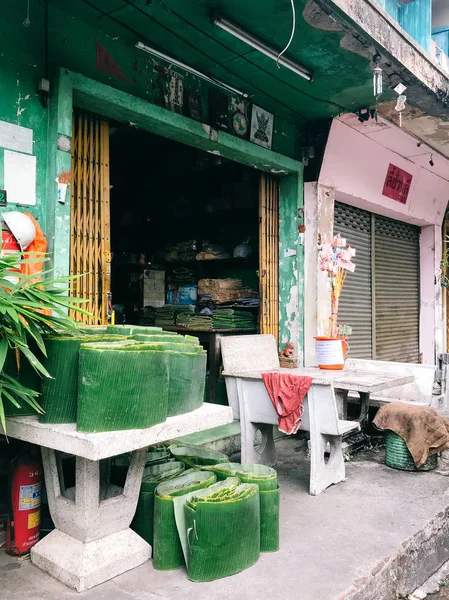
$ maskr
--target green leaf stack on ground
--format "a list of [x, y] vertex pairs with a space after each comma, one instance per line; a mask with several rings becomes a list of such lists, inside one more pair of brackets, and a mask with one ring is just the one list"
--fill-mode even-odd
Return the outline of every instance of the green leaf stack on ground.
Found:
[[200, 446], [193, 446], [195, 445], [185, 446], [173, 444], [168, 447], [172, 455], [178, 460], [183, 462], [190, 467], [200, 467], [208, 465], [214, 465], [225, 462], [228, 463], [228, 457], [223, 453]]
[[82, 334], [70, 336], [56, 336], [45, 338], [47, 357], [43, 364], [53, 379], [45, 378], [42, 382], [42, 403], [45, 413], [39, 416], [42, 423], [75, 423], [77, 419], [78, 375], [78, 364], [79, 352], [81, 344], [87, 341], [91, 342], [112, 341], [126, 341], [125, 337], [104, 335], [96, 336]]
[[136, 512], [131, 527], [138, 534], [151, 545], [153, 545], [154, 507], [154, 493], [156, 488], [161, 482], [173, 479], [180, 476], [184, 472], [185, 468], [184, 463], [177, 461], [172, 462], [158, 463], [147, 466], [144, 471]]
[[184, 503], [184, 512], [185, 524], [180, 517], [179, 510], [183, 498], [175, 499], [175, 509], [183, 548], [186, 554], [187, 573], [190, 580], [198, 582], [210, 581], [235, 574], [255, 564], [260, 556], [260, 503], [258, 486], [254, 484], [240, 483], [239, 477], [230, 477], [206, 489], [188, 495]]
[[275, 470], [264, 465], [255, 464], [257, 465], [234, 463], [229, 463], [203, 467], [203, 469], [215, 473], [219, 481], [231, 476], [235, 476], [245, 483], [253, 483], [258, 485], [260, 493], [260, 540], [261, 544], [260, 548], [261, 552], [274, 552], [279, 550], [279, 522], [280, 492], [277, 480], [277, 474]]
[[143, 338], [154, 337], [137, 335], [132, 338], [141, 341], [145, 346], [156, 351], [166, 352], [168, 356], [169, 376], [169, 385], [168, 416], [174, 416], [187, 413], [199, 408], [203, 404], [205, 387], [207, 355], [200, 345], [190, 342], [186, 342], [183, 337], [171, 338], [164, 338], [158, 335], [156, 341], [143, 340]]
[[216, 482], [216, 476], [212, 473], [190, 469], [181, 476], [172, 480], [161, 483], [155, 490], [153, 564], [154, 568], [158, 570], [169, 570], [179, 568], [185, 565], [185, 561], [176, 523], [174, 509], [173, 498], [208, 487]]
[[167, 353], [155, 351], [145, 345], [130, 340], [128, 344], [100, 343], [90, 343], [82, 344], [79, 355], [79, 375], [77, 427], [78, 431], [93, 432], [148, 428], [163, 422], [167, 418], [168, 395], [168, 366]]

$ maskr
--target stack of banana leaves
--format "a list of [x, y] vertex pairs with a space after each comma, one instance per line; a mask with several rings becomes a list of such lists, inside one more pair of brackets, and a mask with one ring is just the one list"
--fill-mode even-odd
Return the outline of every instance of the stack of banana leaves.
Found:
[[177, 478], [185, 472], [185, 467], [184, 463], [171, 459], [171, 462], [157, 462], [146, 465], [144, 472], [136, 512], [131, 528], [143, 538], [148, 543], [153, 546], [153, 528], [154, 516], [155, 490], [160, 483]]
[[176, 523], [173, 498], [208, 487], [216, 482], [216, 476], [212, 473], [190, 469], [179, 477], [162, 483], [155, 489], [154, 504], [153, 560], [153, 567], [158, 570], [170, 570], [185, 566], [185, 561]]
[[190, 467], [201, 468], [202, 466], [213, 465], [226, 462], [228, 464], [228, 458], [225, 454], [201, 446], [189, 445], [179, 445], [173, 444], [169, 446], [169, 450], [175, 459], [183, 462]]
[[238, 477], [230, 477], [206, 488], [174, 498], [174, 506], [176, 523], [186, 564], [188, 579], [197, 582], [210, 581], [235, 574], [248, 568], [257, 562], [260, 552], [260, 515], [259, 492], [257, 485], [242, 483]]
[[42, 403], [45, 413], [40, 416], [40, 421], [46, 423], [75, 423], [77, 419], [78, 371], [79, 350], [83, 342], [98, 343], [105, 341], [112, 342], [122, 341], [123, 343], [135, 345], [137, 342], [129, 341], [124, 336], [100, 335], [96, 336], [80, 331], [80, 333], [72, 336], [49, 336], [45, 341], [47, 356], [43, 363], [52, 378], [45, 378], [42, 382]]
[[279, 520], [280, 492], [277, 480], [277, 474], [275, 470], [269, 467], [262, 465], [258, 465], [234, 463], [225, 463], [208, 466], [203, 466], [202, 469], [214, 473], [219, 481], [231, 477], [238, 477], [242, 482], [247, 483], [255, 484], [259, 487], [260, 509], [260, 548], [261, 552], [276, 552], [279, 548]]
[[[204, 397], [207, 355], [201, 346], [181, 336], [151, 336], [135, 335], [135, 339], [142, 347], [156, 352], [163, 353], [167, 357], [168, 373], [169, 380], [168, 385], [168, 416], [174, 416], [190, 412], [201, 407]], [[152, 340], [143, 340], [143, 338], [155, 338]]]
[[79, 375], [77, 429], [84, 432], [96, 432], [143, 428], [148, 428], [165, 421], [168, 409], [168, 352], [158, 352], [144, 344], [132, 340], [128, 346], [112, 342], [82, 344], [79, 353]]

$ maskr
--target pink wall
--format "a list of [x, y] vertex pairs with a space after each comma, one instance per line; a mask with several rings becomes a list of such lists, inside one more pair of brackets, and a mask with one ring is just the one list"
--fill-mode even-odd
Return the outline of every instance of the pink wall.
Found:
[[[437, 175], [377, 143], [368, 137], [334, 118], [319, 179], [320, 184], [335, 188], [337, 199], [365, 210], [417, 225], [441, 225], [449, 198], [449, 182]], [[382, 195], [383, 186], [390, 162], [413, 175], [412, 188], [406, 205], [401, 204]]]
[[[337, 200], [362, 209], [421, 227], [420, 248], [420, 348], [424, 364], [435, 364], [436, 354], [445, 351], [445, 343], [441, 287], [439, 275], [442, 248], [441, 227], [449, 198], [449, 181], [430, 170], [429, 158], [413, 137], [392, 125], [383, 140], [388, 144], [402, 148], [403, 153], [421, 155], [411, 158], [406, 158], [369, 137], [370, 133], [367, 127], [360, 126], [360, 131], [337, 119], [334, 119], [325, 152], [322, 168], [317, 186], [306, 194], [306, 214], [315, 224], [315, 229], [327, 219], [331, 225], [329, 206], [325, 210], [318, 200], [317, 192], [322, 186]], [[414, 176], [406, 206], [381, 194], [390, 162]], [[438, 172], [449, 174], [449, 163], [437, 154]], [[315, 321], [317, 309], [313, 312], [309, 306], [310, 317]], [[317, 290], [319, 296], [324, 294], [323, 290]], [[342, 116], [346, 118], [354, 120], [351, 116]], [[308, 306], [306, 301], [306, 314]], [[309, 358], [313, 360], [312, 353]]]

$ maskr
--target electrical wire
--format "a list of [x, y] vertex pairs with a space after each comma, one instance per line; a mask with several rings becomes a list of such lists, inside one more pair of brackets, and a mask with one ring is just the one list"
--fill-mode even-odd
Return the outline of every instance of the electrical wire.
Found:
[[290, 46], [293, 40], [295, 32], [296, 26], [296, 12], [294, 2], [294, 0], [291, 0], [292, 12], [292, 30], [290, 38], [286, 46], [278, 56], [276, 62], [277, 67], [280, 68], [279, 61], [280, 59]]
[[343, 106], [333, 101], [320, 98], [301, 90], [284, 80], [278, 77], [259, 65], [250, 60], [245, 54], [241, 54], [237, 52], [229, 46], [200, 28], [196, 25], [172, 9], [167, 7], [161, 0], [157, 0], [158, 2], [168, 13], [173, 15], [190, 27], [209, 39], [235, 55], [254, 67], [256, 69], [262, 72], [296, 92], [312, 100], [337, 108], [340, 113], [347, 112], [354, 113], [354, 109]]

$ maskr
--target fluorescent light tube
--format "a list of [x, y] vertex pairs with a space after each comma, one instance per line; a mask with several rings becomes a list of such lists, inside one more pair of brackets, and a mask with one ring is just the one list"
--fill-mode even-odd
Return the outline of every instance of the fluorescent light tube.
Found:
[[264, 54], [265, 55], [308, 81], [312, 82], [312, 73], [302, 66], [286, 57], [281, 56], [278, 61], [279, 52], [232, 23], [229, 21], [220, 17], [213, 17], [212, 22], [223, 30], [229, 33], [238, 39]]
[[215, 85], [245, 98], [249, 95], [220, 81], [206, 75], [170, 56], [156, 50], [138, 41], [135, 46], [135, 47], [156, 57], [171, 63], [204, 80]]

